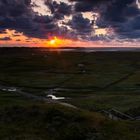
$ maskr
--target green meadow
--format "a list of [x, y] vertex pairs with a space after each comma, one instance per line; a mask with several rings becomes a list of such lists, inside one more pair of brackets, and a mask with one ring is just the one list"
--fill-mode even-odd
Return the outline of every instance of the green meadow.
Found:
[[55, 104], [50, 104], [33, 100], [26, 97], [22, 96], [15, 92], [4, 91], [0, 90], [0, 139], [5, 140], [67, 140], [135, 140], [139, 140], [140, 136], [140, 121], [128, 121], [124, 120], [120, 121], [114, 121], [107, 118], [99, 112], [103, 110], [116, 109], [124, 113], [126, 113], [132, 116], [140, 116], [139, 107], [140, 109], [140, 52], [76, 52], [50, 51], [40, 48], [0, 48], [0, 86], [14, 87], [21, 88], [22, 90], [37, 96], [45, 97], [48, 92], [53, 89], [53, 95], [66, 97], [64, 102], [69, 103], [79, 108], [77, 110], [59, 105]]

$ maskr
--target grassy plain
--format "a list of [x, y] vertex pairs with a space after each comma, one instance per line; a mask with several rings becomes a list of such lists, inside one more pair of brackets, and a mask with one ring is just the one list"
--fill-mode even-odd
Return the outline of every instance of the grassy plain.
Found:
[[[140, 106], [140, 52], [84, 52], [72, 52], [50, 51], [45, 51], [45, 49], [15, 48], [0, 48], [0, 84], [8, 86], [19, 87], [26, 91], [39, 96], [46, 96], [46, 92], [49, 92], [50, 89], [55, 89], [54, 94], [57, 96], [63, 96], [69, 98], [64, 101], [74, 105], [85, 110], [77, 111], [60, 106], [44, 104], [42, 103], [33, 101], [14, 93], [0, 91], [0, 107], [1, 111], [0, 118], [0, 132], [1, 130], [0, 139], [6, 140], [12, 138], [16, 139], [35, 140], [42, 140], [46, 139], [51, 140], [67, 139], [74, 140], [95, 140], [135, 140], [139, 140], [139, 134], [140, 126], [139, 122], [119, 121], [111, 121], [94, 112], [96, 111], [107, 110], [113, 108], [117, 109], [123, 112], [126, 112], [133, 116], [140, 116], [138, 109]], [[59, 130], [56, 135], [52, 135], [61, 127], [62, 131]], [[3, 117], [8, 118], [3, 122]], [[63, 123], [68, 124], [64, 127]], [[39, 124], [38, 128], [35, 123]], [[70, 132], [69, 128], [73, 128]], [[45, 115], [49, 112], [49, 115]], [[36, 113], [35, 116], [32, 114]]]

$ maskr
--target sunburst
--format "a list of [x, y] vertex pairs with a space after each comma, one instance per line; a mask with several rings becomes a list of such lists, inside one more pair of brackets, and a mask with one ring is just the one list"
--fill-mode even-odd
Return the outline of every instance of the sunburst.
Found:
[[55, 37], [52, 38], [47, 41], [47, 46], [50, 47], [61, 47], [59, 46], [63, 45], [63, 40], [55, 36]]

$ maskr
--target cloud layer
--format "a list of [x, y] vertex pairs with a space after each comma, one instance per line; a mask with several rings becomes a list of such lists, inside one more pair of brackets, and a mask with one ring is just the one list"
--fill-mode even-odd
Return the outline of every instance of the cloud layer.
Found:
[[[32, 4], [31, 0], [0, 0], [0, 33], [4, 32], [7, 29], [13, 29], [18, 32], [22, 32], [25, 36], [31, 37], [45, 39], [49, 36], [54, 35], [64, 36], [70, 38], [75, 38], [93, 40], [102, 40], [106, 38], [102, 36], [98, 37], [94, 34], [95, 28], [95, 23], [97, 28], [111, 28], [114, 32], [116, 38], [123, 39], [129, 38], [132, 39], [140, 39], [140, 11], [138, 1], [134, 0], [69, 0], [69, 2], [59, 2], [55, 0], [44, 0], [44, 4], [49, 11], [47, 12], [50, 14], [42, 15], [37, 14], [39, 13], [34, 12], [33, 7], [38, 5]], [[99, 15], [96, 19], [96, 21], [92, 18], [88, 18], [83, 16], [86, 12], [96, 13]]]

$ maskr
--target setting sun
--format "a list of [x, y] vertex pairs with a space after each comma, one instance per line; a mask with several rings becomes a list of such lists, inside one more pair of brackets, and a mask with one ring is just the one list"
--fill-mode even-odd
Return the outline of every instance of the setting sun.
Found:
[[59, 39], [58, 37], [55, 37], [47, 41], [48, 48], [49, 47], [61, 47], [59, 46], [63, 45], [63, 40]]
[[50, 43], [52, 45], [53, 45], [57, 42], [55, 40], [51, 40]]

